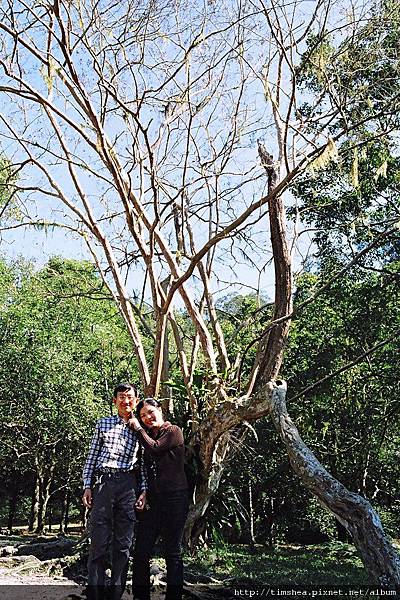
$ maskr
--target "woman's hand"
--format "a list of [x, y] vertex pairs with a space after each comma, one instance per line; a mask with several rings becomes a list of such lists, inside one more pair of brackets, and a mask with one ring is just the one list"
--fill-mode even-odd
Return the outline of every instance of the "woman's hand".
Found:
[[146, 505], [146, 491], [143, 491], [139, 496], [135, 504], [135, 509], [140, 512], [144, 510]]
[[142, 428], [142, 426], [139, 421], [136, 417], [133, 417], [128, 420], [128, 424], [131, 429], [138, 430]]

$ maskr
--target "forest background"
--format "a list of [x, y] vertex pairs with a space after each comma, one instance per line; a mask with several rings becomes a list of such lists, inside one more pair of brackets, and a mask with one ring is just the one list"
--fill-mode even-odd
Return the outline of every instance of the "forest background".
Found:
[[[161, 397], [166, 412], [183, 428], [188, 444], [188, 468], [194, 500], [186, 537], [193, 547], [212, 541], [243, 543], [349, 541], [352, 535], [366, 566], [375, 576], [400, 581], [399, 557], [362, 541], [355, 506], [368, 512], [371, 503], [389, 536], [399, 537], [399, 239], [399, 17], [396, 2], [350, 3], [310, 2], [230, 3], [128, 3], [126, 10], [109, 3], [55, 2], [49, 5], [6, 2], [2, 9], [2, 163], [1, 225], [4, 257], [1, 262], [0, 459], [0, 519], [8, 531], [20, 523], [39, 533], [46, 528], [66, 532], [69, 522], [83, 519], [80, 474], [96, 418], [110, 412], [113, 383], [129, 380], [138, 384], [143, 394]], [[7, 258], [7, 236], [25, 227], [64, 243], [55, 231], [70, 232], [70, 241], [87, 246], [87, 260], [53, 256], [38, 268], [23, 257]], [[298, 441], [284, 408], [274, 403], [269, 380], [288, 383], [287, 404], [312, 457]], [[330, 503], [333, 488], [354, 504], [342, 511], [335, 499]], [[389, 553], [375, 569], [369, 561], [372, 551]], [[335, 479], [315, 468], [315, 456]]]

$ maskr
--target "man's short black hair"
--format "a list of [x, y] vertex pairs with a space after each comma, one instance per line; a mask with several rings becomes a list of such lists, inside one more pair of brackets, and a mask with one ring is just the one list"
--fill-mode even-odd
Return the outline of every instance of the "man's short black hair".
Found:
[[123, 392], [121, 393], [127, 392], [131, 390], [135, 393], [136, 397], [138, 394], [138, 390], [136, 386], [132, 384], [128, 383], [119, 383], [115, 388], [113, 393], [113, 397], [116, 398], [118, 393]]

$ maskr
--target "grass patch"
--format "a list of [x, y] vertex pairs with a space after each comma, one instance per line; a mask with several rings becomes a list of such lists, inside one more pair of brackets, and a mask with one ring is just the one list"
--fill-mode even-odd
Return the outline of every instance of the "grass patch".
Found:
[[361, 561], [352, 545], [335, 542], [310, 546], [288, 545], [279, 545], [273, 548], [258, 545], [253, 548], [247, 546], [237, 545], [216, 546], [202, 551], [195, 557], [188, 557], [185, 561], [191, 571], [196, 571], [200, 574], [206, 574], [218, 579], [263, 586], [268, 585], [288, 585], [309, 586], [314, 585], [334, 586], [347, 585], [356, 586], [369, 585], [370, 581]]

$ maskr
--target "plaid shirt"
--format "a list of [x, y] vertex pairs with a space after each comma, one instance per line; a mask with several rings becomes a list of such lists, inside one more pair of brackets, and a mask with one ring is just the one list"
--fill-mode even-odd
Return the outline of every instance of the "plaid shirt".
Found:
[[128, 426], [120, 416], [116, 415], [109, 417], [104, 417], [98, 420], [85, 465], [83, 471], [83, 478], [84, 488], [91, 488], [94, 474], [102, 470], [113, 469], [124, 471], [130, 471], [136, 468], [139, 461], [140, 473], [140, 491], [147, 490], [147, 481], [146, 470], [143, 459], [143, 453], [139, 453], [139, 448], [140, 444], [137, 434], [132, 430]]

